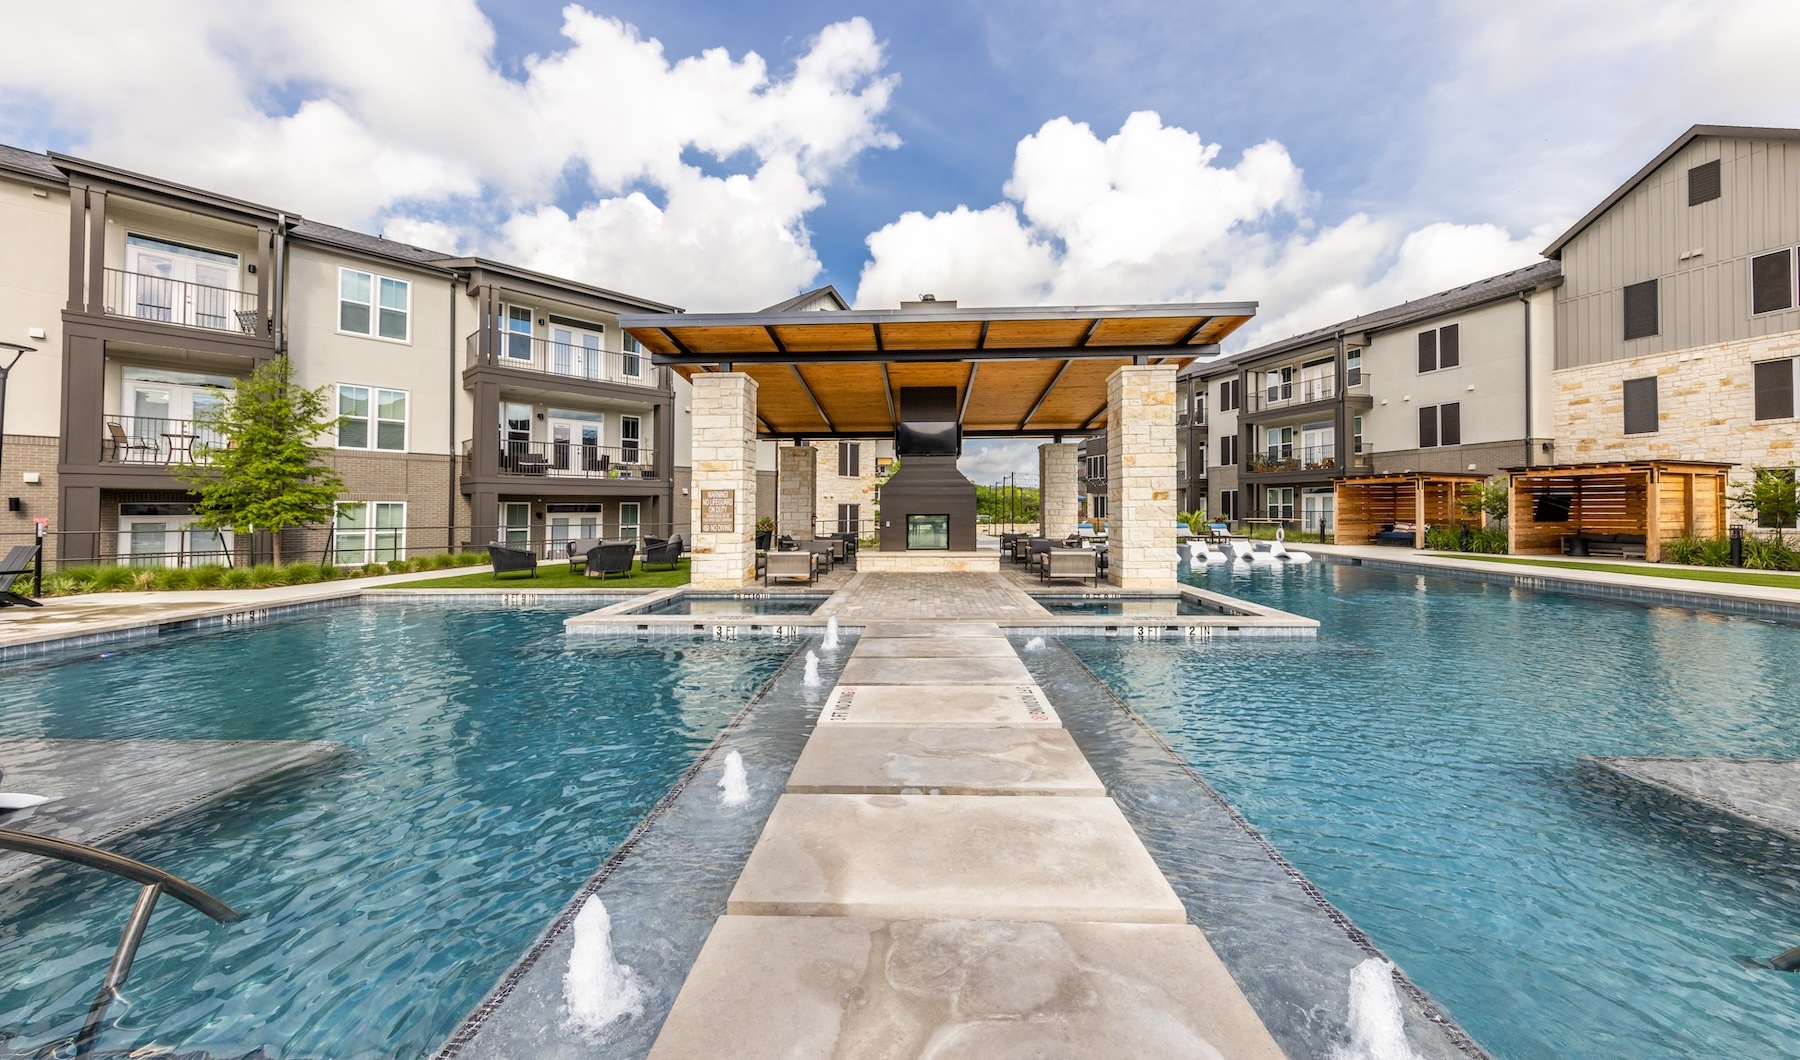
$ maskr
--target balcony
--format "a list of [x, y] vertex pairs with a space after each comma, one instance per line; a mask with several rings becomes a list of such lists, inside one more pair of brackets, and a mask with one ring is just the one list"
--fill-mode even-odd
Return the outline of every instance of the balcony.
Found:
[[655, 389], [661, 389], [662, 371], [653, 366], [647, 353], [628, 353], [516, 334], [495, 334], [491, 348], [485, 348], [480, 333], [469, 336], [466, 349], [466, 367], [500, 367], [581, 380]]
[[[608, 480], [656, 480], [660, 478], [652, 449], [641, 445], [604, 446], [565, 441], [535, 441], [499, 440], [499, 468], [500, 475], [547, 479]], [[473, 471], [472, 443], [464, 442], [464, 474]]]
[[136, 466], [162, 466], [210, 462], [212, 452], [230, 444], [223, 435], [192, 420], [157, 417], [109, 415], [105, 419], [106, 426], [102, 441], [102, 459], [103, 463]]
[[[1313, 379], [1307, 379], [1275, 384], [1252, 390], [1249, 395], [1247, 412], [1256, 413], [1298, 407], [1334, 399], [1345, 391], [1339, 388], [1335, 375]], [[1371, 378], [1368, 373], [1357, 370], [1351, 373], [1347, 391], [1365, 390]]]
[[1263, 452], [1250, 454], [1246, 462], [1246, 470], [1251, 473], [1263, 474], [1284, 473], [1330, 473], [1365, 470], [1372, 465], [1369, 456], [1359, 452], [1351, 454], [1347, 460], [1340, 459], [1335, 444], [1327, 443], [1313, 446], [1282, 446], [1272, 447]]
[[104, 310], [107, 315], [138, 319], [185, 328], [260, 337], [262, 331], [256, 294], [150, 274], [106, 267], [104, 271]]

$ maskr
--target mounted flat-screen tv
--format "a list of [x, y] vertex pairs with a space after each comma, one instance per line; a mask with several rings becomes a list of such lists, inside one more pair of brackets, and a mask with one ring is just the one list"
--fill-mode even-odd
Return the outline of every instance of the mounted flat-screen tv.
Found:
[[960, 431], [958, 422], [952, 421], [903, 421], [898, 424], [896, 432], [896, 453], [899, 458], [931, 456], [960, 456]]
[[1558, 523], [1570, 521], [1574, 499], [1573, 492], [1548, 492], [1537, 495], [1534, 502], [1533, 520], [1540, 523]]

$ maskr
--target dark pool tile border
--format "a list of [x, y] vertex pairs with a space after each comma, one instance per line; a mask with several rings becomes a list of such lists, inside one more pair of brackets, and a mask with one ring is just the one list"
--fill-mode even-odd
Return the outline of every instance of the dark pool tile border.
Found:
[[[1448, 1044], [1468, 1060], [1493, 1060], [1492, 1056], [1363, 932], [1348, 915], [1342, 912], [1249, 821], [1149, 724], [1077, 655], [1065, 647], [1060, 652], [1078, 669], [1082, 682], [1090, 685], [1093, 697], [1128, 720], [1141, 737], [1150, 741], [1164, 753], [1170, 765], [1184, 773], [1207, 802], [1228, 819], [1232, 826], [1364, 955], [1392, 963], [1394, 984], [1416, 1008], [1417, 1012], [1442, 1033]], [[1105, 734], [1083, 729], [1077, 709], [1059, 699], [1059, 712], [1079, 744], [1084, 739], [1105, 738]], [[1033, 673], [1046, 688], [1055, 682], [1054, 675], [1040, 671], [1049, 660], [1042, 660]], [[1019, 652], [1030, 666], [1036, 652]], [[1197, 912], [1191, 903], [1183, 896], [1191, 917]], [[1120, 805], [1130, 819], [1133, 809]]]
[[1319, 557], [1325, 562], [1398, 573], [1435, 575], [1543, 591], [1652, 606], [1671, 606], [1694, 611], [1706, 611], [1792, 623], [1800, 623], [1800, 605], [1719, 595], [1702, 589], [1659, 589], [1594, 582], [1566, 576], [1516, 573], [1508, 570], [1491, 570], [1457, 566], [1443, 566], [1405, 560], [1323, 554]]

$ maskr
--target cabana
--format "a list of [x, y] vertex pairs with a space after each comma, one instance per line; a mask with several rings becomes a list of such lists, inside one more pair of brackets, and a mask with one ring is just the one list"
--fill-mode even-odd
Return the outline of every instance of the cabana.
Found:
[[1335, 484], [1335, 541], [1341, 544], [1400, 543], [1409, 526], [1413, 548], [1424, 548], [1426, 528], [1431, 525], [1451, 525], [1459, 519], [1458, 498], [1465, 488], [1486, 481], [1482, 475], [1461, 473], [1405, 472], [1401, 473], [1341, 478]]
[[1729, 463], [1686, 461], [1630, 461], [1624, 462], [1561, 465], [1507, 469], [1511, 482], [1509, 551], [1514, 554], [1610, 554], [1659, 561], [1663, 541], [1680, 536], [1717, 537], [1726, 533], [1726, 494]]

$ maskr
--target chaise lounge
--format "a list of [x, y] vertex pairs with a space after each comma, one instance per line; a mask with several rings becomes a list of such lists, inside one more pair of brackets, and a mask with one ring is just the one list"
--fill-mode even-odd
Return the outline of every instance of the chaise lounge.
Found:
[[30, 607], [42, 607], [40, 602], [13, 590], [14, 583], [30, 569], [38, 551], [38, 545], [17, 545], [12, 547], [0, 565], [0, 607], [19, 605]]

